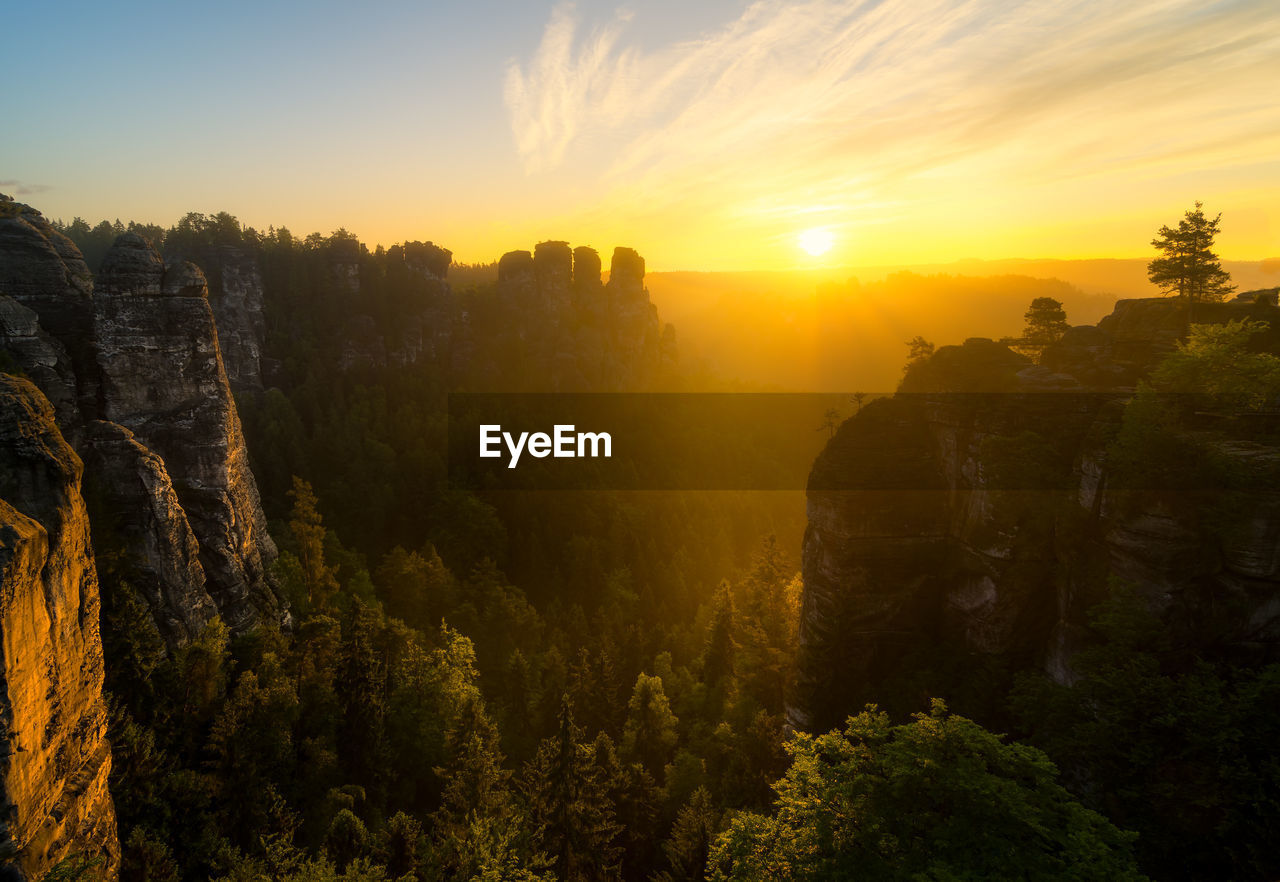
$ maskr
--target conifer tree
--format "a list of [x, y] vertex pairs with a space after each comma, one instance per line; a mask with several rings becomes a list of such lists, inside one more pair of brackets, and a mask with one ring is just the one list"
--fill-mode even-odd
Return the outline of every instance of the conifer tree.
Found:
[[294, 502], [289, 521], [290, 534], [293, 540], [300, 565], [306, 594], [305, 600], [311, 608], [324, 609], [338, 590], [337, 580], [332, 571], [325, 563], [323, 546], [326, 532], [317, 508], [318, 500], [309, 483], [294, 475], [292, 490], [288, 493]]
[[551, 860], [553, 871], [565, 882], [603, 878], [611, 872], [617, 856], [614, 840], [618, 832], [613, 806], [605, 797], [601, 780], [592, 758], [592, 748], [580, 744], [581, 731], [574, 723], [569, 697], [562, 697], [558, 734], [543, 741], [529, 773], [527, 784], [529, 795], [529, 820], [536, 831], [534, 846]]
[[1202, 202], [1197, 201], [1193, 210], [1188, 210], [1176, 229], [1166, 225], [1161, 227], [1158, 236], [1150, 243], [1162, 254], [1148, 263], [1149, 280], [1167, 294], [1176, 295], [1192, 303], [1220, 301], [1235, 288], [1212, 247], [1219, 230], [1221, 212], [1211, 220], [1205, 216]]
[[344, 669], [340, 679], [340, 690], [345, 702], [343, 721], [338, 735], [345, 766], [354, 781], [368, 787], [379, 785], [385, 781], [385, 710], [386, 672], [375, 644], [380, 616], [356, 599], [344, 655]]
[[717, 835], [720, 817], [708, 789], [699, 786], [679, 811], [670, 836], [661, 846], [669, 867], [656, 877], [656, 882], [698, 882], [705, 878], [706, 864]]
[[640, 763], [660, 781], [666, 764], [670, 760], [678, 741], [677, 727], [678, 721], [670, 707], [660, 678], [642, 673], [637, 678], [628, 706], [628, 713], [623, 736], [622, 746], [624, 755]]
[[432, 839], [436, 868], [444, 878], [472, 878], [479, 873], [483, 844], [475, 840], [478, 833], [503, 827], [511, 822], [513, 811], [509, 786], [510, 773], [504, 769], [498, 730], [486, 714], [481, 699], [476, 695], [467, 700], [446, 736], [447, 764], [434, 770], [444, 783], [440, 807], [432, 816]]
[[732, 678], [736, 671], [737, 627], [733, 596], [728, 581], [722, 581], [714, 597], [712, 616], [703, 657], [703, 680], [709, 687], [721, 686], [725, 680]]

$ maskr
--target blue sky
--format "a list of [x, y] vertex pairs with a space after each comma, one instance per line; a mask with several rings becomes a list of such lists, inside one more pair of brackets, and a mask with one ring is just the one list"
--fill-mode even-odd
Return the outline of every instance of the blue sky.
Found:
[[811, 261], [794, 246], [806, 230], [825, 229], [837, 246], [823, 259], [852, 264], [984, 258], [1142, 255], [1155, 225], [1173, 221], [1195, 198], [1224, 213], [1223, 252], [1239, 259], [1280, 255], [1280, 100], [1280, 7], [1273, 2], [996, 2], [936, 0], [663, 3], [609, 3], [8, 4], [0, 23], [10, 38], [10, 84], [1, 96], [0, 188], [56, 217], [116, 218], [172, 223], [185, 212], [228, 210], [253, 226], [286, 225], [299, 234], [347, 227], [370, 243], [433, 238], [465, 260], [484, 260], [549, 237], [596, 245], [633, 244], [663, 268], [781, 268]]

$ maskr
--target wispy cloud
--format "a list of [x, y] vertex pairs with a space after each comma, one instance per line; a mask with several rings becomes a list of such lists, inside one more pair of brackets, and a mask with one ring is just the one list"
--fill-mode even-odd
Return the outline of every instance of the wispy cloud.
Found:
[[567, 147], [581, 132], [592, 108], [613, 107], [615, 97], [610, 91], [615, 84], [620, 63], [626, 64], [626, 56], [619, 58], [612, 56], [629, 14], [620, 13], [615, 21], [591, 34], [581, 46], [575, 45], [577, 25], [573, 3], [564, 3], [555, 9], [547, 26], [539, 50], [526, 72], [515, 64], [509, 65], [505, 85], [505, 99], [510, 110], [518, 149], [531, 170], [556, 165], [562, 160]]
[[25, 183], [19, 180], [13, 179], [0, 180], [0, 188], [6, 191], [11, 191], [12, 195], [34, 195], [46, 192], [51, 189], [50, 185]]
[[505, 97], [517, 149], [530, 173], [585, 167], [615, 186], [645, 188], [656, 199], [732, 199], [738, 211], [774, 214], [873, 204], [880, 210], [919, 191], [964, 193], [978, 179], [1010, 185], [1121, 173], [1141, 174], [1160, 167], [1257, 163], [1280, 154], [1280, 104], [1274, 96], [1280, 77], [1280, 14], [1272, 0], [1206, 4], [1197, 0], [1139, 0], [1119, 5], [1098, 0], [1039, 0], [1015, 5], [992, 0], [812, 0], [790, 3], [760, 0], [720, 30], [689, 41], [648, 50], [629, 44], [626, 17], [587, 31], [572, 4], [556, 7], [533, 59], [509, 65]]

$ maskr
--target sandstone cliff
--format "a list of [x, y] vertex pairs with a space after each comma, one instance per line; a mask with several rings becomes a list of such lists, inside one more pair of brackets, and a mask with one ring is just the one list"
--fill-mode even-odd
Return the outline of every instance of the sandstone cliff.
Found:
[[[266, 571], [276, 552], [266, 527], [230, 386], [205, 277], [197, 267], [180, 259], [165, 265], [147, 241], [132, 233], [121, 236], [92, 280], [76, 247], [32, 209], [8, 199], [0, 201], [0, 368], [25, 375], [31, 383], [0, 373], [0, 630], [3, 636], [4, 692], [0, 697], [0, 719], [7, 728], [3, 781], [7, 814], [0, 848], [22, 848], [19, 864], [36, 876], [73, 851], [103, 856], [110, 875], [118, 862], [114, 818], [106, 788], [110, 760], [102, 695], [103, 661], [98, 626], [99, 595], [89, 517], [97, 546], [121, 553], [130, 579], [147, 599], [158, 626], [171, 645], [181, 645], [219, 615], [236, 631], [285, 616]], [[220, 310], [231, 328], [228, 349], [239, 388], [260, 389], [263, 290], [256, 263], [234, 249], [214, 249], [204, 255], [218, 276]], [[82, 474], [92, 506], [81, 495]]]
[[53, 409], [30, 382], [0, 374], [0, 586], [0, 774], [5, 815], [0, 823], [0, 846], [19, 850], [15, 861], [34, 879], [72, 853], [101, 858], [109, 876], [116, 871], [119, 856], [114, 812], [106, 784], [112, 760], [106, 736], [107, 715], [102, 696], [103, 660], [99, 626], [99, 597], [86, 508], [80, 492], [82, 463], [56, 428]]
[[674, 356], [673, 332], [662, 327], [643, 281], [645, 272], [644, 259], [630, 248], [615, 248], [608, 284], [601, 282], [601, 260], [596, 250], [582, 245], [573, 249], [564, 241], [540, 242], [533, 252], [515, 251], [504, 254], [499, 263], [495, 306], [516, 340], [512, 356], [540, 366], [539, 379], [545, 389], [564, 390], [634, 388], [646, 370]]
[[208, 299], [217, 327], [219, 348], [228, 382], [233, 392], [261, 392], [263, 388], [262, 364], [266, 330], [264, 312], [265, 298], [264, 281], [256, 258], [244, 248], [221, 244], [213, 244], [186, 250], [165, 251], [168, 257], [190, 260], [201, 268], [208, 281]]
[[[252, 475], [204, 275], [194, 265], [175, 258], [167, 269], [156, 251], [140, 235], [124, 234], [104, 258], [94, 281], [74, 245], [31, 208], [9, 201], [0, 203], [0, 358], [32, 379], [54, 405], [62, 432], [90, 462], [89, 482], [109, 536], [120, 541], [162, 632], [173, 642], [182, 642], [206, 623], [215, 608], [237, 630], [282, 614], [266, 572], [275, 555]], [[210, 246], [199, 253], [217, 275], [220, 308], [232, 329], [227, 347], [241, 389], [260, 388], [263, 289], [256, 261], [237, 248]]]
[[[1086, 611], [1104, 596], [1111, 577], [1135, 584], [1181, 646], [1273, 654], [1280, 642], [1280, 491], [1266, 481], [1228, 499], [1223, 488], [1193, 483], [1179, 487], [1122, 487], [1107, 456], [1136, 383], [1185, 335], [1188, 325], [1251, 316], [1279, 324], [1280, 310], [1262, 303], [1201, 304], [1193, 314], [1174, 300], [1123, 301], [1096, 327], [1073, 328], [1037, 365], [989, 340], [941, 348], [931, 359], [913, 366], [895, 397], [873, 401], [840, 428], [811, 470], [803, 559], [801, 692], [792, 717], [800, 727], [827, 728], [879, 696], [886, 681], [910, 681], [913, 670], [946, 649], [957, 679], [986, 670], [1039, 666], [1064, 683], [1072, 680], [1071, 657], [1088, 638]], [[1274, 432], [1257, 421], [1207, 420], [1181, 428], [1228, 466], [1241, 471], [1274, 469], [1280, 458]], [[1264, 344], [1280, 350], [1273, 333]]]
[[[237, 413], [223, 365], [204, 275], [193, 264], [178, 259], [165, 264], [146, 240], [129, 233], [122, 235], [104, 259], [95, 284], [93, 342], [100, 377], [99, 406], [101, 418], [121, 425], [161, 458], [198, 544], [208, 592], [227, 624], [236, 631], [281, 612], [267, 575], [267, 566], [277, 553], [268, 534]], [[199, 619], [200, 613], [188, 610], [174, 614], [181, 619]]]
[[[78, 428], [75, 411], [67, 406], [67, 399], [74, 396], [81, 406], [92, 401], [96, 391], [96, 378], [89, 343], [93, 318], [91, 275], [76, 246], [29, 206], [0, 199], [0, 294], [10, 297], [29, 312], [18, 313], [10, 307], [5, 335], [15, 347], [11, 352], [20, 367], [33, 368], [32, 358], [44, 364], [28, 372], [57, 407], [63, 433], [74, 441]], [[28, 340], [41, 337], [57, 341], [54, 356], [33, 354]], [[30, 313], [37, 318], [38, 327], [31, 326]]]

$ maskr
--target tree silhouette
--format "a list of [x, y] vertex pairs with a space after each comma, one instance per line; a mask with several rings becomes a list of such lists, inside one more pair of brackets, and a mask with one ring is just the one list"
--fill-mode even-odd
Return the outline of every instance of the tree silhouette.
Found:
[[1047, 348], [1058, 341], [1070, 327], [1062, 303], [1054, 298], [1046, 297], [1038, 297], [1033, 299], [1024, 317], [1026, 323], [1022, 335], [1016, 338], [1006, 338], [1001, 340], [1015, 350], [1036, 359]]
[[825, 411], [822, 424], [818, 427], [818, 431], [828, 430], [829, 438], [833, 437], [841, 421], [839, 412], [836, 409], [832, 408]]
[[1187, 299], [1191, 303], [1220, 301], [1236, 287], [1230, 283], [1230, 275], [1223, 270], [1219, 259], [1212, 249], [1214, 240], [1219, 231], [1220, 213], [1211, 220], [1203, 213], [1202, 202], [1196, 201], [1194, 210], [1187, 211], [1176, 229], [1163, 225], [1152, 244], [1163, 255], [1152, 260], [1148, 266], [1149, 280], [1165, 293]]

